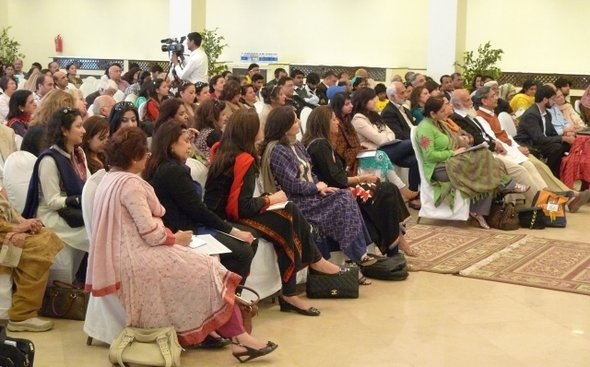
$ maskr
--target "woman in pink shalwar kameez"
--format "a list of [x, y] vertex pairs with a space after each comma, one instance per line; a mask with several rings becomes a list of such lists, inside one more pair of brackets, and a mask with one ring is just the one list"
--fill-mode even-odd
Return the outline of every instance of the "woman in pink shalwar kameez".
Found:
[[263, 344], [244, 331], [241, 314], [234, 302], [235, 289], [241, 278], [223, 267], [216, 258], [198, 253], [187, 247], [192, 237], [192, 231], [179, 231], [174, 234], [163, 225], [161, 218], [165, 211], [158, 200], [151, 186], [137, 175], [142, 171], [149, 156], [145, 134], [139, 128], [131, 127], [117, 131], [107, 145], [107, 161], [112, 168], [104, 177], [97, 188], [94, 204], [92, 228], [93, 232], [86, 287], [94, 296], [117, 295], [126, 311], [127, 325], [144, 328], [174, 326], [177, 331], [180, 343], [185, 346], [199, 343], [213, 331], [231, 339], [234, 344], [232, 353], [236, 358], [245, 357], [252, 359], [272, 352], [278, 346], [271, 342]]

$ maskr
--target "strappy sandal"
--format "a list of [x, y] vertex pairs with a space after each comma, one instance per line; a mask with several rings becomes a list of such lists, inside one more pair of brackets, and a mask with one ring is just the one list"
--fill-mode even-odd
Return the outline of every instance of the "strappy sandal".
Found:
[[358, 278], [358, 281], [359, 285], [363, 286], [367, 286], [372, 284], [373, 283], [364, 276], [362, 276]]
[[501, 193], [506, 194], [512, 194], [523, 193], [527, 192], [530, 188], [531, 187], [523, 184], [516, 183], [511, 189], [505, 190]]
[[[233, 352], [232, 355], [242, 363], [246, 362], [253, 359], [266, 355], [274, 351], [278, 346], [278, 345], [270, 341], [268, 341], [266, 346], [259, 349], [255, 349], [251, 347], [241, 344], [237, 338], [235, 342], [232, 337], [232, 343], [238, 346], [246, 349], [246, 351], [240, 352]], [[247, 358], [241, 358], [245, 356]]]

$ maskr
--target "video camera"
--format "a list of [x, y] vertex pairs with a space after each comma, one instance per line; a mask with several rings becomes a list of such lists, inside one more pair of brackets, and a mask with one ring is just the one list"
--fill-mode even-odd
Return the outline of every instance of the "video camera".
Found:
[[161, 48], [162, 51], [165, 52], [173, 53], [179, 56], [183, 56], [184, 54], [184, 42], [186, 38], [186, 36], [182, 36], [179, 41], [177, 38], [170, 38], [162, 39], [161, 42], [162, 43]]

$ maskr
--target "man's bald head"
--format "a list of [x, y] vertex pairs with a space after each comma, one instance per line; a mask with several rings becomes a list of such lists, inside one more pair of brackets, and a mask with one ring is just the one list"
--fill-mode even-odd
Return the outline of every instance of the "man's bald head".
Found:
[[111, 96], [107, 94], [105, 94], [96, 98], [93, 105], [93, 111], [94, 115], [97, 115], [107, 117], [109, 116], [115, 104], [116, 104], [116, 100]]
[[452, 92], [451, 99], [451, 103], [455, 109], [465, 110], [469, 110], [473, 107], [473, 103], [471, 99], [470, 92], [465, 89], [457, 89]]

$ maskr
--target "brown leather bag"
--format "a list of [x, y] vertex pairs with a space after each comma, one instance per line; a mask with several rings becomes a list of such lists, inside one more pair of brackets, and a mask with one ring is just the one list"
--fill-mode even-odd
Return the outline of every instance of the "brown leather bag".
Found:
[[490, 227], [497, 229], [504, 230], [515, 230], [520, 227], [518, 214], [513, 203], [506, 203], [503, 202], [499, 203], [493, 203], [490, 210], [487, 221]]
[[81, 289], [77, 289], [70, 284], [60, 281], [55, 280], [52, 286], [48, 286], [44, 295], [42, 307], [39, 311], [40, 315], [49, 317], [76, 320], [84, 320], [86, 315], [86, 311], [89, 299], [89, 293]]
[[245, 299], [238, 295], [236, 295], [235, 299], [236, 303], [240, 309], [242, 315], [244, 328], [250, 335], [253, 327], [252, 323], [252, 319], [258, 314], [258, 304], [260, 300], [260, 295], [253, 289], [249, 287], [243, 286], [237, 286], [243, 290], [248, 290], [256, 296], [256, 299], [250, 301]]

